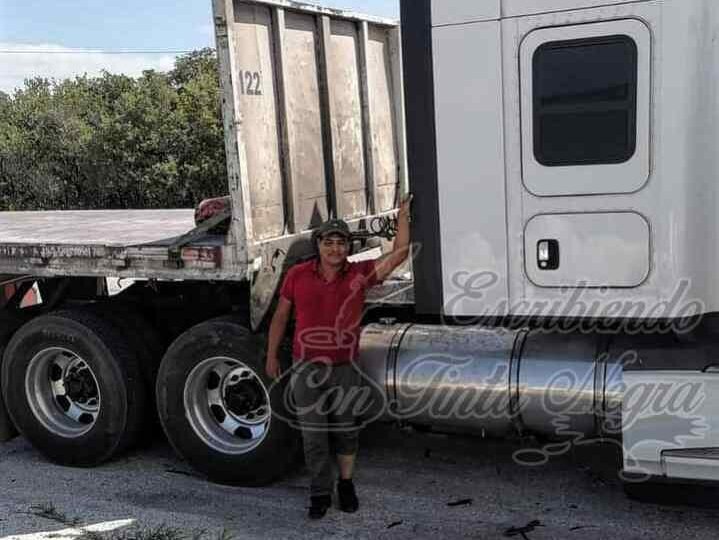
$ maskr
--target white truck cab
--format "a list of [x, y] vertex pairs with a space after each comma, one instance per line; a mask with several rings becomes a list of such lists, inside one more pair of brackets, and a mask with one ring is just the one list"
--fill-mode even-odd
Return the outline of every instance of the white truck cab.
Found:
[[[553, 432], [557, 419], [538, 396], [584, 395], [587, 420], [574, 431], [597, 434], [615, 406], [624, 450], [624, 471], [653, 477], [719, 480], [719, 335], [711, 329], [719, 308], [718, 165], [719, 129], [719, 50], [715, 43], [719, 22], [719, 4], [710, 0], [404, 0], [402, 10], [409, 174], [417, 214], [413, 240], [423, 246], [415, 260], [415, 299], [418, 312], [442, 316], [443, 322], [479, 322], [496, 335], [535, 320], [547, 324], [503, 345], [486, 345], [486, 336], [474, 335], [473, 353], [467, 352], [465, 340], [454, 348], [476, 356], [475, 368], [492, 362], [504, 365], [508, 375], [507, 410], [514, 429]], [[400, 345], [390, 397], [400, 401], [403, 360]], [[405, 348], [418, 358], [421, 338], [410, 332]], [[683, 394], [685, 408], [667, 406], [668, 396]], [[444, 332], [467, 337], [472, 331], [450, 326]], [[567, 369], [574, 374], [560, 383], [556, 375]], [[660, 320], [670, 322], [663, 330], [653, 324]], [[487, 387], [476, 381], [474, 387], [487, 392]], [[571, 321], [592, 321], [584, 327]]]
[[[701, 301], [701, 313], [719, 311], [719, 292], [714, 274], [719, 262], [719, 245], [716, 241], [717, 188], [716, 181], [719, 108], [716, 86], [719, 52], [711, 40], [719, 26], [719, 5], [705, 0], [663, 0], [628, 2], [605, 0], [436, 0], [429, 2], [408, 2], [403, 30], [409, 40], [424, 38], [426, 47], [405, 47], [406, 65], [424, 56], [431, 74], [424, 81], [405, 80], [408, 97], [424, 92], [432, 95], [433, 109], [410, 110], [409, 123], [422, 121], [427, 128], [409, 135], [412, 139], [427, 138], [423, 145], [437, 148], [426, 157], [434, 166], [413, 169], [414, 188], [436, 196], [436, 253], [424, 253], [435, 262], [422, 265], [422, 270], [439, 278], [443, 288], [422, 301], [450, 316], [472, 316], [486, 313], [489, 305], [499, 314], [527, 314], [538, 303], [554, 303], [559, 292], [581, 287], [583, 301], [596, 304], [594, 316], [611, 315], [615, 300], [655, 303], [674, 299], [679, 284], [686, 282], [685, 297]], [[478, 300], [466, 299], [467, 277], [478, 267], [492, 272], [497, 278]]]

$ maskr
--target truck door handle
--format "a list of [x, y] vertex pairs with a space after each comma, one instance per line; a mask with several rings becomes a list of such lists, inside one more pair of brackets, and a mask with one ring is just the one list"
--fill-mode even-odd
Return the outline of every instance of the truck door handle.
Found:
[[555, 239], [545, 239], [539, 241], [537, 245], [537, 263], [540, 270], [549, 271], [558, 269], [560, 264], [560, 255], [559, 242]]

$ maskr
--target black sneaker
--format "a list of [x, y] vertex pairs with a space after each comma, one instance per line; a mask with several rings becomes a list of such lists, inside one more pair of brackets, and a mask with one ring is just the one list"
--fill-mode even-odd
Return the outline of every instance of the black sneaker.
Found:
[[321, 495], [319, 496], [312, 496], [308, 514], [310, 519], [319, 519], [323, 518], [326, 514], [332, 503], [330, 495]]
[[352, 480], [341, 479], [338, 481], [337, 488], [340, 508], [343, 512], [352, 513], [356, 512], [359, 507], [359, 502], [356, 494], [354, 485]]

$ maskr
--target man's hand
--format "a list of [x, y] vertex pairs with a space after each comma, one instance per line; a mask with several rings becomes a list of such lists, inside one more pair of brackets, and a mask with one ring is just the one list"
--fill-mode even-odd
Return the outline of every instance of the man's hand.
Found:
[[410, 193], [405, 196], [401, 202], [397, 220], [397, 232], [392, 251], [376, 261], [375, 266], [375, 275], [378, 282], [382, 282], [399, 266], [407, 259], [410, 247], [410, 212], [413, 195]]
[[280, 376], [280, 364], [278, 358], [275, 356], [267, 356], [265, 369], [267, 376], [273, 380], [277, 380]]

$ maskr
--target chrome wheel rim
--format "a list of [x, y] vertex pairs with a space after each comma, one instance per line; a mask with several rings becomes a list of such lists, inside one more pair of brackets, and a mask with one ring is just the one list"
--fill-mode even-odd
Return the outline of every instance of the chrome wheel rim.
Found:
[[59, 347], [50, 347], [40, 351], [31, 359], [26, 372], [25, 387], [28, 403], [32, 412], [45, 428], [56, 435], [67, 438], [79, 437], [90, 431], [95, 424], [101, 409], [101, 397], [96, 375], [86, 361], [73, 351]]
[[215, 357], [204, 360], [193, 369], [186, 379], [183, 396], [186, 416], [195, 434], [208, 446], [219, 452], [227, 454], [243, 454], [251, 451], [261, 443], [267, 435], [271, 418], [271, 412], [269, 394], [265, 385], [256, 372], [240, 360], [227, 357]]

